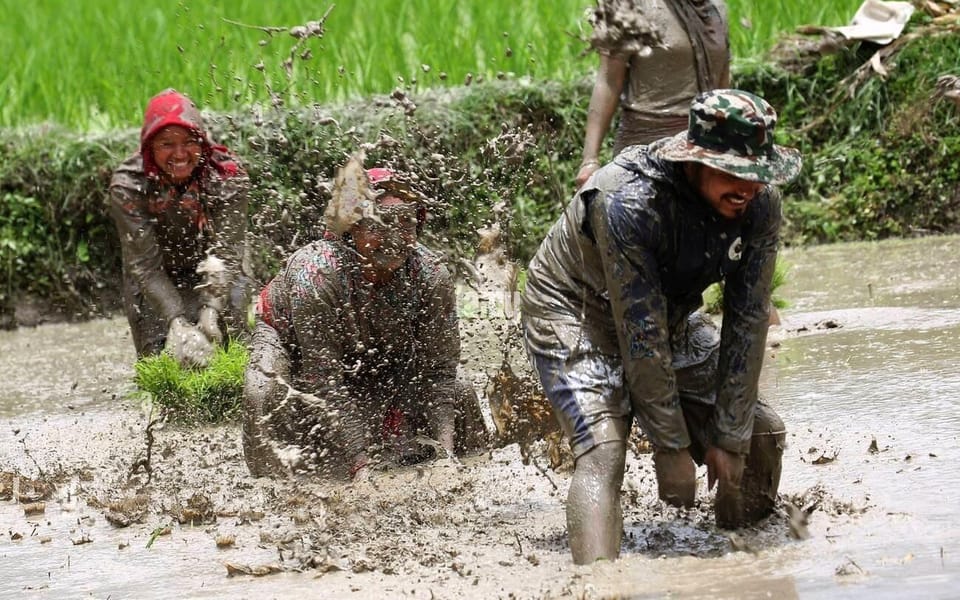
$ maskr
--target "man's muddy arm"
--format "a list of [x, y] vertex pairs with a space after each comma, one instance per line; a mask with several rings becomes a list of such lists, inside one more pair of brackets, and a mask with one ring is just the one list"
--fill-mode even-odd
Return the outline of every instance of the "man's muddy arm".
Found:
[[452, 455], [455, 444], [456, 390], [457, 367], [460, 356], [460, 342], [455, 293], [452, 278], [446, 268], [441, 268], [432, 282], [432, 288], [425, 293], [425, 308], [414, 317], [419, 321], [417, 341], [418, 368], [422, 379], [422, 391], [425, 402], [425, 408], [432, 431], [446, 451]]
[[228, 331], [234, 336], [246, 330], [247, 314], [254, 285], [253, 279], [248, 274], [248, 252], [246, 238], [248, 214], [248, 199], [249, 179], [242, 174], [222, 182], [219, 188], [219, 196], [214, 204], [211, 219], [213, 223], [214, 238], [210, 253], [223, 261], [225, 272], [222, 278], [222, 285], [210, 286], [211, 297], [204, 299], [205, 304], [216, 309], [219, 315], [224, 317]]
[[755, 408], [758, 398], [758, 384], [766, 348], [766, 339], [769, 323], [771, 293], [779, 243], [780, 211], [780, 195], [774, 188], [768, 188], [762, 197], [756, 198], [757, 210], [753, 222], [753, 230], [746, 241], [739, 268], [725, 279], [723, 319], [718, 377], [718, 392], [713, 424], [716, 445], [730, 452], [745, 454], [749, 452]]
[[288, 411], [286, 404], [288, 389], [284, 382], [290, 382], [290, 358], [284, 347], [276, 330], [262, 321], [258, 321], [252, 338], [250, 355], [245, 372], [243, 399], [243, 425], [242, 438], [245, 458], [251, 472], [256, 476], [284, 473], [286, 469], [279, 458], [275, 448], [298, 442], [292, 431], [285, 424], [289, 420], [284, 413]]
[[659, 217], [640, 203], [624, 202], [598, 197], [590, 201], [589, 218], [601, 257], [624, 368], [625, 385], [641, 427], [656, 447], [673, 451], [691, 445], [680, 404], [672, 362], [666, 300], [661, 288], [658, 266], [654, 250], [659, 242]]
[[297, 379], [298, 387], [322, 401], [322, 406], [317, 406], [313, 415], [309, 415], [309, 435], [350, 461], [361, 459], [370, 445], [372, 433], [379, 427], [379, 422], [375, 423], [379, 408], [353, 396], [345, 380], [344, 352], [339, 312], [347, 303], [338, 287], [337, 277], [315, 277], [304, 287], [295, 280], [287, 281], [296, 291], [292, 294], [298, 297], [291, 312], [291, 322], [299, 343], [302, 369]]
[[248, 212], [248, 199], [249, 179], [244, 175], [238, 175], [223, 181], [220, 186], [219, 196], [215, 203], [216, 208], [213, 215], [215, 240], [212, 250], [217, 257], [224, 261], [234, 282], [241, 275], [243, 259], [245, 253]]

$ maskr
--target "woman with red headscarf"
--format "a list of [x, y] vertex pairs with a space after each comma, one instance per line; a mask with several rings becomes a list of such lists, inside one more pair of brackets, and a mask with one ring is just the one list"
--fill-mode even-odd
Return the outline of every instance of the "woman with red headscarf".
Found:
[[195, 104], [181, 93], [169, 88], [151, 99], [146, 107], [138, 150], [115, 170], [110, 186], [110, 213], [117, 227], [122, 247], [125, 308], [138, 357], [157, 354], [166, 346], [183, 365], [205, 366], [215, 344], [222, 342], [225, 335], [238, 335], [245, 327], [252, 286], [245, 269], [248, 177], [228, 149], [211, 141]]

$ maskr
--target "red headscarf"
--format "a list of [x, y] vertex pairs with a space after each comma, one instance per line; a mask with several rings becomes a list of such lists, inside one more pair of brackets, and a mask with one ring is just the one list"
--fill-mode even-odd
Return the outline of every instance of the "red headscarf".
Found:
[[202, 159], [198, 169], [202, 170], [212, 165], [221, 177], [228, 178], [237, 174], [239, 169], [235, 161], [230, 157], [228, 149], [224, 146], [213, 144], [206, 133], [200, 113], [195, 104], [184, 95], [171, 88], [163, 91], [150, 100], [145, 110], [144, 121], [141, 131], [141, 152], [145, 174], [149, 177], [159, 177], [160, 171], [154, 160], [150, 140], [164, 127], [175, 125], [188, 129], [200, 139], [202, 144]]

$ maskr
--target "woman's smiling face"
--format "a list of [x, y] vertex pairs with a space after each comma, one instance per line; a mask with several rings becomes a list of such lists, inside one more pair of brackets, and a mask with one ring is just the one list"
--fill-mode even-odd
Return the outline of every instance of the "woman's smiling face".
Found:
[[170, 125], [160, 130], [150, 141], [150, 148], [153, 154], [154, 162], [165, 177], [174, 183], [183, 183], [189, 179], [200, 162], [202, 155], [202, 142], [195, 132], [178, 125]]

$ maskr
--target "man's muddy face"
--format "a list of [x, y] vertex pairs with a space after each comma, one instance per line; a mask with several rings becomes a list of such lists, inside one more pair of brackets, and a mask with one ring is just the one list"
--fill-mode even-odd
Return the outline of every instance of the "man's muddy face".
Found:
[[749, 181], [699, 163], [688, 162], [685, 166], [685, 170], [691, 185], [698, 194], [713, 207], [716, 212], [726, 219], [738, 219], [744, 215], [750, 203], [766, 185], [765, 183]]
[[162, 173], [174, 183], [182, 183], [188, 180], [200, 162], [202, 153], [202, 143], [195, 133], [183, 127], [175, 125], [170, 125], [159, 131], [150, 141], [150, 148], [153, 154], [153, 160]]
[[417, 205], [390, 195], [379, 197], [375, 217], [361, 220], [354, 231], [353, 236], [357, 251], [363, 259], [363, 266], [384, 274], [391, 273], [401, 267], [412, 251], [417, 241]]

